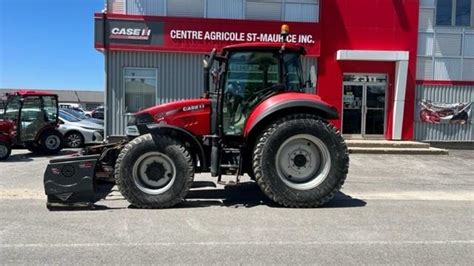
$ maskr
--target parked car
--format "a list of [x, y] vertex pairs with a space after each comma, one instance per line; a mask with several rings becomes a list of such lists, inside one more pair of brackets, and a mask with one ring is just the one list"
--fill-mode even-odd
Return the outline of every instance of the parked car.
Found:
[[104, 118], [104, 107], [102, 106], [100, 106], [98, 107], [91, 112], [91, 117], [94, 118], [103, 120]]
[[91, 121], [92, 122], [103, 126], [104, 124], [104, 120], [93, 118], [90, 117], [85, 114], [80, 112], [73, 109], [63, 108], [65, 109], [60, 109], [65, 112], [81, 120]]
[[59, 107], [65, 109], [71, 109], [82, 110], [84, 113], [84, 109], [81, 104], [75, 103], [59, 103]]
[[74, 116], [63, 110], [59, 110], [59, 131], [63, 134], [64, 138], [65, 145], [72, 148], [77, 148], [82, 147], [87, 144], [94, 144], [101, 143], [104, 138], [104, 126], [87, 120], [88, 119], [80, 119]]

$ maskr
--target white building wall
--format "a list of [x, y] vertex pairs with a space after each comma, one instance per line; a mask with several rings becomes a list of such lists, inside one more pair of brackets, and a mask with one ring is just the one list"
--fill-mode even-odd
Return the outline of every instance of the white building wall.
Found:
[[[474, 26], [474, 18], [471, 18], [471, 27], [441, 26], [436, 26], [436, 0], [420, 0], [420, 7], [419, 29], [418, 52], [417, 75], [417, 80], [443, 80], [466, 81], [474, 81]], [[474, 0], [471, 9], [471, 17], [474, 17]]]

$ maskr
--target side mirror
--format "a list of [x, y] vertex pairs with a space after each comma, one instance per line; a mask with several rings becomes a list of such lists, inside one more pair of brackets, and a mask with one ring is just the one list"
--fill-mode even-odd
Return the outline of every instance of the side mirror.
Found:
[[312, 86], [315, 86], [316, 84], [317, 77], [316, 72], [316, 68], [313, 64], [310, 69], [310, 80], [312, 84]]
[[217, 50], [215, 49], [217, 48], [213, 48], [209, 56], [205, 56], [205, 57], [203, 61], [203, 65], [206, 70], [209, 70], [212, 66], [214, 62]]
[[308, 80], [307, 79], [305, 83], [306, 91], [309, 93], [313, 93], [313, 89], [315, 89], [315, 87], [317, 79], [316, 73], [316, 69], [314, 65], [312, 65], [310, 69], [310, 71], [309, 75]]
[[214, 85], [218, 85], [217, 84], [219, 80], [219, 72], [217, 68], [214, 68], [213, 70], [212, 68], [211, 75], [213, 82]]

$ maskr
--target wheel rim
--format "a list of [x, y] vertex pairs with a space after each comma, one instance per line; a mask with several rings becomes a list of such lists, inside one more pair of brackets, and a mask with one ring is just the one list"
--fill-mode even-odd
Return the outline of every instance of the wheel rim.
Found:
[[70, 134], [67, 138], [68, 144], [69, 147], [73, 148], [77, 148], [81, 146], [82, 142], [81, 136], [75, 133], [72, 133], [74, 134]]
[[5, 157], [8, 153], [8, 148], [5, 146], [4, 145], [0, 145], [0, 158]]
[[45, 141], [45, 145], [48, 150], [56, 150], [60, 145], [60, 138], [58, 136], [54, 135], [51, 135], [47, 137]]
[[136, 186], [142, 191], [148, 194], [157, 195], [166, 192], [174, 184], [176, 177], [176, 168], [174, 162], [165, 154], [157, 152], [149, 152], [139, 157], [133, 167], [133, 179]]
[[326, 178], [329, 173], [331, 165], [331, 161], [329, 149], [327, 147], [320, 139], [312, 135], [306, 134], [300, 134], [287, 139], [280, 147], [277, 152], [276, 159], [276, 167], [278, 176], [285, 184], [294, 189], [301, 190], [309, 190], [314, 188], [321, 184]]

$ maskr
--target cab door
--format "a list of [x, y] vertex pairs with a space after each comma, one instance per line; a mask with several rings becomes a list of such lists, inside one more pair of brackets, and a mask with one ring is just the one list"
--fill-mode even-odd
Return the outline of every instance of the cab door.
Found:
[[23, 142], [28, 142], [35, 141], [46, 128], [56, 127], [58, 117], [57, 100], [55, 96], [24, 96], [20, 114], [20, 140]]

